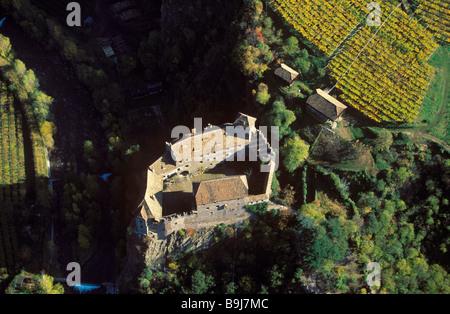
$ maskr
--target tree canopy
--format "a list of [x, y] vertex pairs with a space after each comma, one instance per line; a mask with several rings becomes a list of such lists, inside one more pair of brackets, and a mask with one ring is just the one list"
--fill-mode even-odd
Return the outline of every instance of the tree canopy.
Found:
[[287, 139], [281, 149], [284, 158], [283, 163], [287, 171], [292, 172], [299, 168], [309, 155], [309, 150], [310, 146], [297, 135], [292, 138]]

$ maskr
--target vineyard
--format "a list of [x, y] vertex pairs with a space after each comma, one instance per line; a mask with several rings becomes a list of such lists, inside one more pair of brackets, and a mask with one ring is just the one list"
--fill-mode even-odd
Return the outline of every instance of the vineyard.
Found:
[[358, 0], [339, 1], [339, 0], [326, 1], [316, 0], [311, 1], [285, 0], [275, 0], [272, 4], [277, 11], [298, 31], [306, 38], [326, 54], [330, 56], [344, 41], [351, 32], [362, 20], [368, 12], [363, 11], [365, 7], [358, 6]]
[[[0, 267], [14, 268], [17, 261], [17, 254], [18, 250], [16, 232], [17, 217], [16, 216], [16, 209], [24, 208], [31, 202], [45, 207], [49, 205], [48, 190], [48, 172], [46, 160], [46, 149], [41, 135], [30, 127], [30, 140], [32, 148], [35, 180], [27, 181], [25, 161], [24, 135], [23, 128], [25, 120], [22, 116], [21, 111], [16, 108], [14, 104], [16, 96], [6, 88], [6, 84], [2, 84], [0, 94]], [[36, 200], [27, 199], [27, 188], [30, 184], [30, 182], [35, 184], [34, 189], [36, 192]]]
[[34, 208], [48, 208], [50, 204], [48, 178], [47, 152], [43, 137], [40, 131], [40, 120], [45, 120], [45, 115], [37, 109], [45, 109], [51, 103], [51, 99], [39, 90], [39, 85], [33, 70], [27, 70], [23, 62], [14, 58], [9, 39], [0, 34], [0, 267], [6, 267], [10, 269], [16, 269], [18, 265], [18, 251], [16, 227], [22, 230], [26, 223], [23, 217], [28, 215], [32, 204]]
[[421, 0], [418, 8], [415, 13], [418, 19], [423, 19], [429, 31], [435, 34], [437, 42], [444, 42], [449, 45], [450, 41], [450, 4], [448, 1], [440, 0]]
[[24, 205], [26, 194], [25, 180], [26, 178], [25, 169], [24, 144], [22, 129], [22, 118], [20, 113], [13, 107], [14, 99], [12, 94], [6, 91], [6, 87], [2, 85], [0, 96], [0, 130], [1, 134], [0, 145], [0, 267], [8, 266], [12, 268], [16, 260], [17, 242], [13, 213], [13, 204], [18, 205]]
[[366, 22], [369, 12], [366, 6], [371, 1], [357, 0], [337, 0], [324, 2], [320, 0], [275, 0], [271, 4], [289, 23], [307, 39], [331, 58], [327, 66], [331, 76], [337, 81], [336, 88], [340, 90], [342, 100], [377, 122], [411, 122], [416, 118], [429, 83], [433, 68], [425, 62], [437, 46], [432, 34], [428, 31], [414, 18], [410, 18], [400, 7], [399, 3], [395, 1], [380, 2], [381, 12], [381, 26], [367, 26]]

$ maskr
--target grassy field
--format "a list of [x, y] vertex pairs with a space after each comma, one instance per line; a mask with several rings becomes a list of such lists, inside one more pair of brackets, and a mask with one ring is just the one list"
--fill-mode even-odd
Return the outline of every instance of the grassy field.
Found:
[[449, 133], [450, 125], [450, 111], [448, 90], [450, 83], [450, 47], [446, 47], [440, 46], [435, 52], [430, 59], [429, 62], [435, 69], [432, 82], [428, 90], [421, 109], [417, 119], [418, 122], [424, 122], [429, 125], [425, 128], [424, 132], [444, 141], [448, 144], [450, 143], [450, 137]]

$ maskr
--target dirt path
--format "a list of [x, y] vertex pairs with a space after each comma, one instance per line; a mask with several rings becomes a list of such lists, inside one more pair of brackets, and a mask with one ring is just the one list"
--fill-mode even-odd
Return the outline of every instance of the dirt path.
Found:
[[443, 141], [427, 133], [425, 133], [421, 130], [418, 130], [416, 133], [420, 136], [425, 138], [429, 140], [439, 144], [443, 147], [450, 153], [450, 145], [449, 145]]
[[350, 141], [352, 140], [352, 136], [350, 131], [350, 127], [348, 123], [345, 118], [342, 118], [342, 119], [340, 122], [341, 125], [336, 129], [336, 132], [342, 137]]

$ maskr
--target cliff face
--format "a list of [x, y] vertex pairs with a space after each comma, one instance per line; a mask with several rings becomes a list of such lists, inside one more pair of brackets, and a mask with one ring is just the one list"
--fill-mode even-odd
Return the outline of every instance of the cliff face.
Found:
[[177, 232], [173, 233], [163, 240], [157, 240], [151, 241], [145, 253], [145, 264], [152, 267], [156, 267], [165, 263], [166, 261], [176, 259], [180, 257], [185, 253], [198, 251], [207, 248], [214, 242], [215, 228], [209, 228], [196, 231], [192, 236], [185, 235], [181, 235]]
[[214, 242], [215, 232], [215, 228], [200, 229], [191, 235], [182, 235], [177, 232], [171, 234], [164, 239], [152, 238], [148, 237], [140, 239], [138, 235], [134, 233], [128, 236], [128, 241], [126, 263], [119, 279], [120, 286], [125, 287], [130, 285], [134, 287], [134, 283], [142, 271], [144, 267], [148, 266], [154, 268], [159, 268], [166, 265], [170, 261], [179, 258], [189, 252], [194, 252], [210, 247]]

